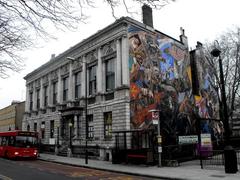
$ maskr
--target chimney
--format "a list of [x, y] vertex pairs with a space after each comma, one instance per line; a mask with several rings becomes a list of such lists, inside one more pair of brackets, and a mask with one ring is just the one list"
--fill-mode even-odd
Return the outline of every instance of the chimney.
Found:
[[188, 40], [186, 34], [185, 36], [185, 31], [181, 26], [180, 31], [181, 35], [180, 36], [180, 40], [184, 45], [188, 47]]
[[145, 4], [142, 6], [143, 24], [144, 22], [144, 24], [153, 28], [153, 21], [152, 12], [152, 8], [149, 6]]
[[55, 54], [51, 54], [51, 59], [54, 59], [55, 58]]

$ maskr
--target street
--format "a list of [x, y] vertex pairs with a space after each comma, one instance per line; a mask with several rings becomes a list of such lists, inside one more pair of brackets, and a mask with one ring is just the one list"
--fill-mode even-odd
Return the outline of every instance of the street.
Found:
[[0, 158], [0, 180], [33, 180], [31, 179], [38, 180], [50, 180], [54, 179], [59, 180], [74, 179], [78, 179], [85, 180], [83, 179], [94, 180], [99, 180], [97, 179], [106, 180], [149, 180], [153, 178], [142, 177], [127, 175], [125, 174], [115, 173], [104, 171], [79, 167], [64, 165], [48, 162], [37, 160], [11, 160]]

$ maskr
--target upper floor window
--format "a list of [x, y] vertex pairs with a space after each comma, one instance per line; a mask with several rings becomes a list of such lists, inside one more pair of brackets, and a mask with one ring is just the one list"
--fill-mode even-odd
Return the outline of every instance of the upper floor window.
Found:
[[115, 86], [115, 78], [114, 63], [114, 59], [113, 59], [106, 61], [106, 90], [107, 92], [110, 91], [114, 90]]
[[34, 126], [34, 131], [37, 132], [37, 123], [35, 121]]
[[29, 97], [30, 106], [29, 107], [30, 111], [34, 110], [33, 109], [33, 92], [30, 92]]
[[93, 95], [96, 94], [96, 88], [97, 84], [96, 79], [96, 65], [92, 66], [89, 68], [89, 95]]
[[53, 82], [52, 86], [53, 88], [53, 105], [56, 105], [57, 101], [57, 82]]
[[36, 91], [37, 95], [37, 111], [40, 107], [40, 89], [37, 89], [37, 93]]
[[75, 73], [74, 77], [75, 81], [75, 99], [76, 99], [80, 98], [81, 94], [81, 74], [82, 73], [79, 72]]
[[68, 77], [64, 77], [66, 78], [63, 78], [63, 101], [67, 101], [68, 99]]
[[44, 94], [44, 107], [47, 107], [48, 103], [48, 86], [44, 86], [44, 90], [43, 88]]

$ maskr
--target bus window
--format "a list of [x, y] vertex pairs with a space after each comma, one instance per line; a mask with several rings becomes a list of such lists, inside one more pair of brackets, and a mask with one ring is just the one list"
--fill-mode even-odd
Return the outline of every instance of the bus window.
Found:
[[7, 141], [6, 137], [2, 137], [2, 146], [6, 146], [7, 145]]
[[11, 137], [10, 135], [8, 143], [10, 146], [14, 146], [15, 144], [15, 139], [12, 135]]
[[37, 138], [35, 137], [17, 136], [16, 137], [16, 141], [15, 146], [18, 147], [36, 147], [37, 145]]

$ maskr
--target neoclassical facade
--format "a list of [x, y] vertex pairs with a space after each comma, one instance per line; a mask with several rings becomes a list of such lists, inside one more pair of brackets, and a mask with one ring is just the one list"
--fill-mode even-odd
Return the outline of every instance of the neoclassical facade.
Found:
[[104, 158], [113, 145], [112, 136], [112, 131], [120, 129], [130, 129], [129, 94], [129, 85], [128, 60], [129, 53], [128, 46], [127, 28], [129, 23], [137, 23], [130, 18], [122, 18], [111, 25], [107, 27], [88, 38], [56, 57], [52, 56], [51, 60], [37, 69], [30, 73], [25, 78], [27, 91], [26, 96], [25, 117], [23, 123], [23, 129], [27, 130], [38, 131], [42, 144], [58, 144], [62, 146], [68, 146], [71, 139], [71, 145], [84, 145], [87, 138], [88, 140], [88, 146], [98, 146], [100, 158]]

